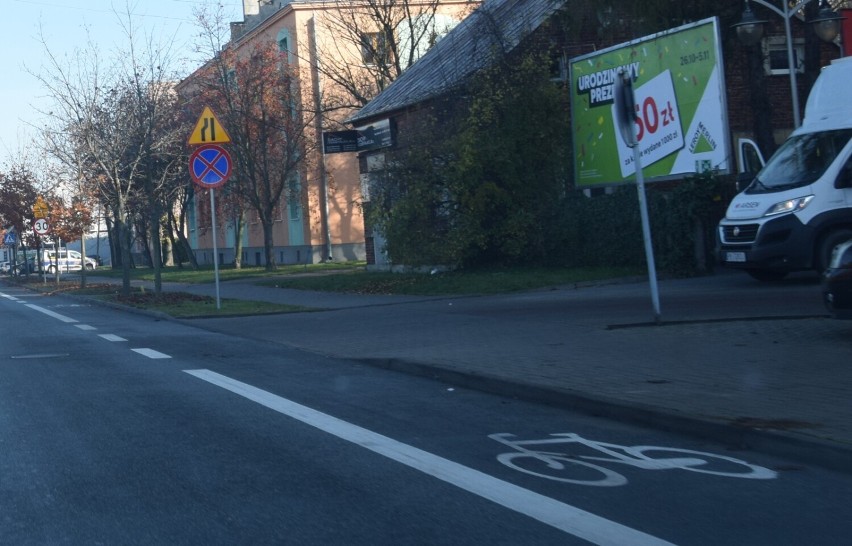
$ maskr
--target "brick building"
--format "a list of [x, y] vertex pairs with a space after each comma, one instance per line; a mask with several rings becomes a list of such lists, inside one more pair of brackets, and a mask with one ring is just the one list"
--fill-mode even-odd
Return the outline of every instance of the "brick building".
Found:
[[[417, 117], [427, 113], [440, 116], [464, 106], [461, 91], [471, 76], [494, 61], [495, 48], [507, 54], [549, 32], [548, 46], [557, 43], [553, 77], [557, 84], [567, 76], [565, 68], [569, 58], [656, 33], [689, 21], [718, 16], [724, 65], [730, 136], [733, 145], [743, 137], [755, 141], [767, 155], [793, 130], [790, 79], [784, 56], [777, 53], [786, 51], [783, 21], [753, 3], [752, 9], [768, 22], [764, 38], [758, 46], [747, 48], [739, 43], [732, 25], [741, 20], [744, 3], [740, 0], [680, 3], [666, 8], [666, 18], [662, 20], [647, 12], [631, 19], [638, 11], [619, 15], [616, 8], [608, 9], [600, 3], [585, 3], [562, 0], [493, 0], [484, 4], [425, 55], [408, 71], [366, 106], [347, 120], [356, 127], [377, 123], [386, 124], [395, 138], [384, 148], [360, 154], [361, 175], [368, 185], [371, 177], [378, 175], [396, 151], [407, 145], [406, 131], [415, 126]], [[791, 23], [796, 51], [799, 95], [802, 105], [821, 66], [842, 55], [843, 40], [830, 44], [819, 41], [803, 20], [814, 15], [819, 7], [815, 0], [792, 18]], [[366, 226], [367, 263], [379, 267], [388, 266], [387, 257], [382, 254], [382, 234]], [[564, 23], [556, 26], [544, 24], [558, 15]], [[832, 2], [833, 7], [843, 8], [849, 2]], [[488, 36], [501, 37], [489, 43]]]

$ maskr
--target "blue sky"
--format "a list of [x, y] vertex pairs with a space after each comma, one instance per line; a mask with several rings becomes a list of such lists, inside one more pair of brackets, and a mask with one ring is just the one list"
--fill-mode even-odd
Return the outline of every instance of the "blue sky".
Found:
[[128, 5], [134, 16], [134, 22], [146, 35], [151, 34], [155, 39], [176, 37], [177, 46], [189, 57], [193, 57], [191, 49], [194, 34], [198, 33], [193, 17], [193, 9], [197, 6], [222, 4], [230, 21], [242, 21], [242, 0], [2, 0], [2, 15], [4, 30], [0, 35], [0, 140], [0, 170], [39, 134], [30, 125], [39, 125], [39, 117], [34, 107], [44, 107], [50, 104], [40, 83], [28, 71], [38, 71], [44, 64], [44, 48], [38, 39], [39, 27], [43, 29], [49, 49], [60, 58], [86, 46], [87, 27], [104, 55], [117, 49], [123, 49], [124, 35], [115, 12], [126, 13]]

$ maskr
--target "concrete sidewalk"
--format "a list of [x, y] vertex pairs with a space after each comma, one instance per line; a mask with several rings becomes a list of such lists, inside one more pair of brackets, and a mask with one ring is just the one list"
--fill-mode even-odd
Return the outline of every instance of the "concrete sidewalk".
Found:
[[[553, 404], [694, 434], [852, 472], [852, 322], [828, 319], [822, 304], [816, 278], [793, 278], [782, 283], [758, 283], [739, 273], [726, 273], [710, 277], [660, 282], [662, 322], [654, 325], [647, 281], [579, 286], [563, 286], [541, 291], [474, 297], [360, 296], [261, 287], [246, 281], [220, 283], [220, 297], [303, 305], [323, 312], [191, 320], [198, 327], [287, 345], [312, 352], [424, 375], [469, 387]], [[209, 285], [167, 285], [163, 288], [213, 296], [216, 287]]]

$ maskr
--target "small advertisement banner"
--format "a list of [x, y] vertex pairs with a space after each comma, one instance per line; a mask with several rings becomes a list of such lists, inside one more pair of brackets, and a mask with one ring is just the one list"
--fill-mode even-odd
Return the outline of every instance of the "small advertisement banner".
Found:
[[354, 130], [348, 130], [344, 131], [323, 132], [323, 154], [354, 152], [358, 151], [358, 131]]
[[683, 175], [711, 170], [728, 173], [730, 157], [723, 69], [717, 17], [704, 20], [576, 58], [571, 60], [572, 109], [576, 184], [580, 186], [612, 185], [631, 181], [635, 174], [634, 156], [616, 127], [614, 96], [614, 82], [620, 71], [627, 72], [634, 80], [636, 132], [644, 175], [647, 180], [676, 178]]
[[389, 120], [385, 119], [364, 127], [356, 127], [358, 134], [358, 151], [366, 151], [393, 146], [393, 135]]
[[353, 130], [327, 132], [323, 132], [323, 153], [328, 154], [350, 152], [362, 152], [392, 146], [394, 142], [390, 121], [386, 119], [375, 122], [371, 125], [357, 128]]

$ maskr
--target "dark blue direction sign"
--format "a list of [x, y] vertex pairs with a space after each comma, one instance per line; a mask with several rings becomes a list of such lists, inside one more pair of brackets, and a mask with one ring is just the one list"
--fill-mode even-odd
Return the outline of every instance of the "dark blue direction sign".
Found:
[[230, 176], [232, 168], [232, 162], [229, 154], [225, 149], [218, 145], [208, 144], [199, 147], [191, 154], [189, 164], [191, 177], [195, 183], [204, 188], [215, 188], [224, 184]]

